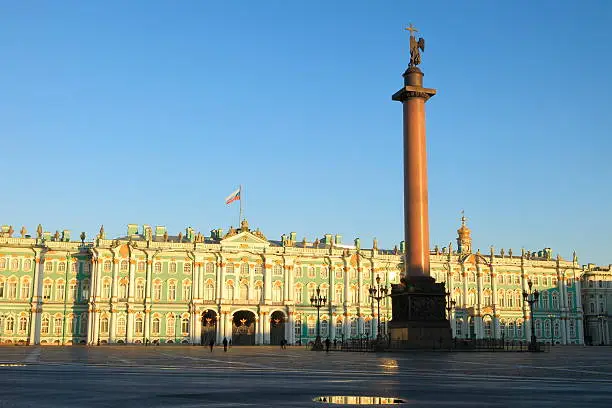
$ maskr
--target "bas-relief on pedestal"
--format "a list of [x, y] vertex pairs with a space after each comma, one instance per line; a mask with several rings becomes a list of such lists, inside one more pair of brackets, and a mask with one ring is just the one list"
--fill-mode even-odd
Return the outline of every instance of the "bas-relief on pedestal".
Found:
[[425, 102], [436, 93], [435, 89], [423, 88], [423, 74], [418, 66], [421, 62], [421, 51], [424, 51], [425, 43], [423, 39], [416, 40], [413, 33], [417, 31], [411, 24], [407, 29], [410, 33], [410, 65], [404, 73], [404, 87], [393, 95], [391, 99], [402, 102], [403, 107], [404, 179], [404, 221], [406, 249], [404, 262], [406, 274], [401, 284], [392, 286], [392, 320], [389, 324], [391, 346], [405, 348], [426, 348], [448, 346], [452, 340], [450, 324], [445, 315], [445, 290], [444, 283], [437, 283], [429, 275], [429, 236], [425, 117]]

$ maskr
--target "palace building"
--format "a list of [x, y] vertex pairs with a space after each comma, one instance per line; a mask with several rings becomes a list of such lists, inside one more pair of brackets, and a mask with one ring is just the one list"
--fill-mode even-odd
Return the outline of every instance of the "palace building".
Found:
[[[129, 224], [126, 236], [108, 240], [103, 228], [93, 241], [87, 241], [83, 233], [80, 241], [72, 240], [68, 230], [51, 234], [38, 225], [36, 237], [31, 237], [23, 227], [16, 238], [12, 227], [4, 226], [0, 232], [0, 342], [28, 344], [178, 343], [207, 344], [211, 339], [218, 343], [226, 338], [236, 344], [279, 344], [283, 338], [290, 344], [303, 344], [315, 340], [318, 310], [311, 306], [310, 298], [318, 287], [328, 302], [320, 310], [321, 337], [339, 340], [376, 337], [380, 326], [383, 335], [391, 314], [390, 299], [383, 299], [378, 317], [378, 305], [369, 295], [369, 289], [377, 285], [376, 278], [385, 286], [398, 283], [403, 273], [403, 244], [392, 250], [380, 250], [375, 239], [371, 248], [362, 248], [358, 237], [351, 245], [343, 244], [341, 236], [328, 234], [311, 242], [297, 239], [295, 233], [281, 236], [280, 240], [270, 240], [258, 229], [252, 231], [245, 219], [239, 229], [213, 230], [208, 237], [189, 228], [176, 236], [169, 236], [165, 227]], [[470, 232], [463, 217], [456, 247], [435, 248], [430, 254], [431, 276], [444, 283], [455, 304], [448, 309], [454, 336], [463, 339], [472, 338], [529, 339], [532, 320], [538, 340], [560, 344], [584, 344], [583, 301], [592, 295], [581, 292], [581, 278], [588, 271], [578, 266], [575, 254], [571, 261], [553, 257], [551, 249], [515, 254], [511, 250], [485, 254], [473, 251]], [[541, 293], [532, 316], [522, 291], [529, 291], [529, 283]], [[597, 317], [598, 327], [603, 327], [603, 319]]]

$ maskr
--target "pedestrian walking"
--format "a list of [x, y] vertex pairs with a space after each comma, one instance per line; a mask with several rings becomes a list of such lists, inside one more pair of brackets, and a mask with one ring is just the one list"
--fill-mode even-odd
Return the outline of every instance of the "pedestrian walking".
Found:
[[232, 340], [230, 337], [229, 342], [229, 348], [233, 347], [232, 346]]
[[330, 350], [330, 348], [331, 342], [329, 338], [328, 337], [325, 341], [326, 352], [329, 352]]
[[334, 339], [333, 342], [334, 349], [338, 348], [337, 347], [337, 339]]
[[213, 348], [215, 343], [215, 340], [213, 339], [211, 339], [209, 343], [210, 351], [211, 352], [213, 352]]
[[224, 337], [223, 342], [224, 352], [227, 352], [228, 346], [228, 342], [227, 338]]

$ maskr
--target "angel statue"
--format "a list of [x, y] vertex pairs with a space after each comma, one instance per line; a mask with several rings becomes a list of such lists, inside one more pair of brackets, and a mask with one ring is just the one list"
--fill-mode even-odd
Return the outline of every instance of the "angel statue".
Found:
[[421, 56], [420, 51], [424, 51], [425, 46], [425, 42], [423, 38], [416, 39], [413, 32], [418, 32], [418, 30], [410, 24], [406, 29], [406, 30], [410, 31], [410, 60], [409, 67], [415, 67], [421, 64]]

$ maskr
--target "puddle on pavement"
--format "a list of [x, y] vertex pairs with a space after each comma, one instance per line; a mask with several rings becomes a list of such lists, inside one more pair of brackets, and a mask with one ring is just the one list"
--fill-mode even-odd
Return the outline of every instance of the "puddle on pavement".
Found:
[[364, 396], [321, 396], [313, 399], [314, 402], [341, 405], [368, 405], [372, 406], [381, 405], [397, 405], [406, 403], [409, 401], [398, 398], [392, 397]]

